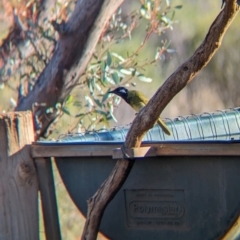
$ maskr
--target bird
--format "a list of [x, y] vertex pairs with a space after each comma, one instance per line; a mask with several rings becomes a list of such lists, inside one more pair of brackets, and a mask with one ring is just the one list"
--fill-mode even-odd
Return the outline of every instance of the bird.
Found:
[[[135, 90], [128, 90], [127, 88], [123, 87], [117, 87], [117, 88], [113, 90], [108, 92], [116, 95], [122, 98], [128, 104], [137, 112], [147, 104], [149, 100], [148, 99], [142, 92]], [[159, 117], [157, 121], [158, 125], [162, 128], [163, 132], [168, 135], [171, 135], [171, 132], [161, 118]]]

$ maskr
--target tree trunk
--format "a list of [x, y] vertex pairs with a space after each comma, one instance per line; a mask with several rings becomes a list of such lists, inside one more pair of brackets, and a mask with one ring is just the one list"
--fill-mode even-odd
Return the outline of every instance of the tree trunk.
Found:
[[[57, 46], [49, 63], [39, 77], [32, 91], [24, 98], [19, 102], [16, 108], [17, 111], [28, 110], [32, 109], [33, 104], [38, 103], [45, 103], [45, 106], [34, 107], [35, 116], [40, 123], [40, 127], [38, 135], [43, 135], [51, 123], [56, 119], [58, 112], [55, 108], [56, 103], [62, 103], [79, 80], [79, 78], [83, 75], [95, 49], [95, 47], [107, 23], [112, 15], [124, 0], [97, 0], [78, 0], [73, 13], [67, 22], [62, 24], [57, 28], [61, 29], [59, 33], [60, 37]], [[51, 108], [56, 111], [47, 113], [47, 108]]]
[[39, 239], [38, 218], [38, 186], [36, 172], [33, 160], [30, 153], [30, 145], [34, 140], [34, 134], [32, 116], [31, 112], [24, 112], [16, 113], [1, 114], [0, 117], [0, 193], [0, 239], [7, 240], [28, 240]]

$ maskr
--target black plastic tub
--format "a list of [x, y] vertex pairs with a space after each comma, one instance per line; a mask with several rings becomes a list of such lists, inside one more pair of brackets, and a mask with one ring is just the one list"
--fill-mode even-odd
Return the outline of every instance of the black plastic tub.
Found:
[[[133, 169], [122, 187], [105, 211], [100, 227], [102, 232], [111, 239], [136, 239], [140, 240], [151, 239], [174, 239], [182, 240], [191, 239], [195, 240], [212, 239], [221, 239], [232, 226], [240, 213], [240, 166], [239, 153], [234, 154], [236, 146], [240, 146], [239, 141], [226, 141], [230, 149], [234, 145], [234, 149], [230, 156], [220, 156], [212, 154], [208, 156], [167, 156], [148, 157], [136, 159]], [[96, 191], [111, 172], [116, 162], [111, 155], [107, 156], [56, 157], [56, 163], [64, 183], [72, 199], [81, 212], [86, 216], [87, 208], [87, 201]], [[74, 143], [86, 149], [95, 149], [99, 152], [103, 147], [111, 149], [117, 143], [109, 142], [95, 142], [93, 143]], [[210, 141], [209, 145], [219, 143], [219, 148], [223, 147], [224, 141]], [[202, 142], [197, 142], [200, 147]]]

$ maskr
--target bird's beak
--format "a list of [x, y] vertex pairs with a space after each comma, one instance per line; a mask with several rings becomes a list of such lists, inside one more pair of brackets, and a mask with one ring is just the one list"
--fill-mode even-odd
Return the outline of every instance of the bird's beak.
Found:
[[113, 89], [112, 91], [109, 91], [108, 94], [115, 93]]

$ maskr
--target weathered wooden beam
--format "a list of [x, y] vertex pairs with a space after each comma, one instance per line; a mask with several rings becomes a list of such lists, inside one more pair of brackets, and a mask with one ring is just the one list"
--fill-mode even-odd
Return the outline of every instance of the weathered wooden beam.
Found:
[[[240, 156], [240, 143], [235, 143], [227, 142], [222, 141], [217, 143], [212, 142], [190, 142], [162, 143], [142, 144], [141, 148], [124, 149], [124, 153], [121, 147], [122, 144], [106, 144], [104, 145], [100, 143], [98, 144], [74, 144], [45, 145], [37, 144], [32, 146], [32, 158], [45, 157], [89, 157], [93, 156], [97, 157], [102, 156], [111, 156], [115, 159], [121, 159], [125, 157], [134, 158], [146, 157], [161, 156]], [[125, 156], [123, 156], [125, 152]]]
[[54, 147], [54, 145], [32, 145], [31, 149], [32, 155], [33, 158], [46, 157], [74, 157], [101, 156], [111, 156], [112, 154], [112, 149], [120, 146], [119, 144], [113, 145], [83, 145], [80, 144], [76, 145], [77, 144], [71, 145], [63, 145], [61, 144], [57, 145], [57, 143]]
[[0, 114], [0, 240], [17, 240], [21, 239], [28, 240], [39, 239], [38, 216], [38, 185], [36, 172], [33, 160], [30, 151], [30, 145], [34, 140], [34, 135], [32, 117], [31, 112], [12, 112], [14, 113]]
[[42, 206], [44, 223], [46, 239], [49, 240], [60, 240], [61, 238], [61, 234], [60, 230], [58, 213], [54, 182], [52, 168], [51, 159], [49, 158], [36, 158], [35, 160], [37, 171], [38, 176], [39, 186], [41, 197]]
[[166, 156], [240, 156], [240, 144], [233, 144], [207, 143], [195, 143], [187, 144], [159, 144], [158, 146], [146, 147], [136, 148], [124, 149], [124, 153], [121, 148], [114, 149], [112, 155], [113, 159], [122, 159], [127, 156], [129, 158], [141, 158], [145, 157]]

